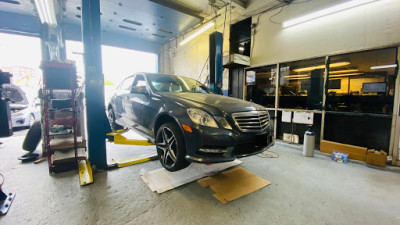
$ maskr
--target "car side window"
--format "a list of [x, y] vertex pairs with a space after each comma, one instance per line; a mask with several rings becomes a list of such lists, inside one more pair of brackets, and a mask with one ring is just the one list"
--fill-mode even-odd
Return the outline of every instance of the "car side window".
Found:
[[147, 84], [143, 75], [136, 75], [135, 79], [132, 86], [130, 90], [130, 93], [134, 94], [135, 93], [140, 93], [142, 94], [147, 93]]
[[126, 79], [121, 83], [121, 84], [119, 88], [118, 92], [123, 92], [125, 93], [130, 91], [133, 80], [134, 77], [130, 77]]
[[136, 75], [135, 80], [132, 86], [133, 87], [142, 87], [144, 86], [145, 88], [146, 84], [144, 77], [141, 75]]
[[9, 88], [5, 88], [5, 92], [6, 92], [5, 96], [9, 97], [12, 102], [15, 103], [19, 103], [23, 102], [24, 99], [23, 98], [19, 91], [16, 89]]

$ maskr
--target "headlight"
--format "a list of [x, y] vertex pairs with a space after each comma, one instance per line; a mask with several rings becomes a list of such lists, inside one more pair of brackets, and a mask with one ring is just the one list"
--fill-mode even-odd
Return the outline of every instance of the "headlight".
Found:
[[224, 117], [216, 117], [216, 118], [221, 125], [226, 129], [228, 129], [232, 130], [232, 128], [229, 123], [228, 123]]
[[213, 127], [218, 128], [218, 126], [213, 117], [206, 112], [202, 110], [194, 108], [190, 108], [186, 110], [190, 118], [194, 123], [199, 124], [205, 126]]

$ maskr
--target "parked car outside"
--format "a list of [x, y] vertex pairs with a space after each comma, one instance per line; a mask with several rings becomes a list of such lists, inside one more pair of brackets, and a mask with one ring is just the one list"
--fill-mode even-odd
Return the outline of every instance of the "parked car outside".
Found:
[[15, 85], [11, 84], [4, 84], [3, 87], [3, 94], [10, 102], [10, 106], [12, 125], [13, 128], [23, 127], [30, 128], [35, 121], [40, 119], [40, 102], [38, 98], [35, 98], [29, 101], [24, 91], [19, 87]]
[[138, 73], [126, 78], [118, 87], [107, 108], [109, 121], [113, 130], [123, 127], [134, 129], [155, 143], [160, 162], [168, 171], [175, 171], [187, 167], [191, 162], [206, 163], [212, 163], [232, 161], [237, 158], [257, 154], [266, 150], [273, 145], [269, 113], [263, 106], [238, 99], [215, 94], [198, 81], [184, 77], [172, 75], [145, 73]]

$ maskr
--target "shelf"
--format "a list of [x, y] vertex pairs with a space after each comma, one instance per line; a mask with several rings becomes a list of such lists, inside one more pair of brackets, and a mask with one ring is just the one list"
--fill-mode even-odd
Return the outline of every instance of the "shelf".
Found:
[[64, 135], [72, 135], [74, 134], [72, 130], [73, 129], [67, 129], [69, 130], [65, 130], [61, 132], [51, 132], [50, 130], [49, 135], [53, 136]]
[[[68, 138], [64, 138], [54, 139], [50, 140], [50, 146], [51, 150], [55, 151], [69, 149], [74, 148], [74, 138], [72, 137]], [[83, 138], [81, 137], [77, 137], [77, 147], [85, 147], [86, 143], [86, 141], [81, 139]]]
[[43, 72], [42, 86], [43, 88], [43, 108], [44, 126], [46, 131], [45, 135], [45, 149], [48, 153], [48, 163], [50, 173], [69, 170], [77, 167], [77, 160], [86, 159], [86, 141], [81, 136], [81, 126], [80, 111], [78, 101], [81, 101], [76, 94], [79, 93], [78, 88], [76, 70], [73, 64], [49, 62], [42, 62], [41, 68]]
[[354, 112], [350, 112], [332, 111], [326, 111], [326, 114], [338, 115], [353, 116], [358, 116], [365, 117], [365, 116], [369, 117], [386, 118], [390, 118], [390, 119], [394, 116], [391, 114], [378, 114], [370, 113]]
[[[73, 149], [68, 149], [61, 151], [55, 151], [53, 155], [52, 153], [51, 160], [52, 164], [56, 165], [68, 163], [72, 163], [76, 162], [75, 153], [74, 149], [72, 148]], [[79, 160], [83, 160], [87, 158], [85, 148], [78, 148], [78, 155], [77, 159]]]
[[51, 112], [73, 112], [75, 111], [71, 108], [69, 108], [57, 109], [49, 108], [48, 111]]

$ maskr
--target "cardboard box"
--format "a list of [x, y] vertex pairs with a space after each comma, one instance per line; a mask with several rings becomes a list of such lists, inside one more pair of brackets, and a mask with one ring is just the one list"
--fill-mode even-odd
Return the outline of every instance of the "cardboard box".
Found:
[[382, 151], [374, 151], [368, 150], [366, 158], [366, 162], [370, 164], [371, 164], [384, 167], [386, 166], [387, 158], [387, 153], [381, 150]]
[[215, 192], [216, 192], [213, 196], [217, 199], [223, 204], [225, 204], [238, 198], [242, 197], [258, 190], [262, 188], [271, 184], [271, 182], [259, 177], [243, 168], [237, 167], [212, 176], [208, 177], [198, 180], [198, 183], [203, 187], [209, 187]]
[[339, 163], [347, 163], [348, 158], [349, 154], [347, 153], [345, 153], [334, 151], [331, 156], [331, 160], [335, 161]]
[[330, 141], [322, 140], [320, 143], [320, 151], [326, 153], [331, 154], [335, 151], [337, 151], [349, 154], [349, 158], [361, 161], [366, 161], [366, 157], [367, 149], [366, 147], [363, 147], [345, 144]]

